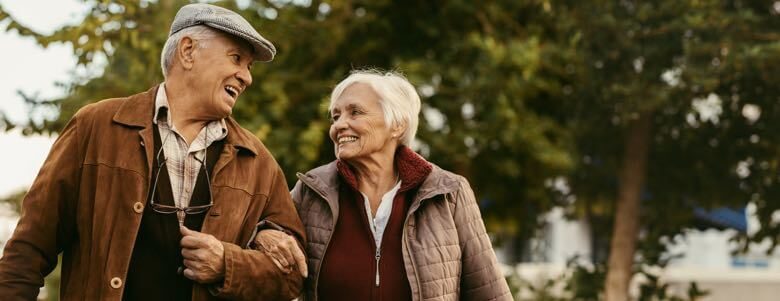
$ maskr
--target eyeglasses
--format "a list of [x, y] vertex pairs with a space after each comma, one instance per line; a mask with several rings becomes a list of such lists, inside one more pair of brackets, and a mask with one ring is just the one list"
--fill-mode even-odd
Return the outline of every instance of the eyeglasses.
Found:
[[[206, 212], [213, 206], [213, 198], [210, 180], [210, 176], [205, 161], [197, 158], [194, 159], [200, 163], [201, 163], [201, 168], [206, 177], [208, 193], [209, 193], [209, 204], [204, 205], [192, 206], [182, 208], [180, 207], [155, 203], [155, 194], [162, 168], [166, 165], [167, 158], [163, 156], [162, 160], [160, 157], [162, 153], [162, 146], [157, 155], [157, 171], [154, 182], [148, 202], [154, 211], [161, 214], [171, 214], [176, 213], [179, 224], [183, 226], [184, 220], [186, 215], [194, 215]], [[205, 159], [207, 154], [204, 150], [204, 157]]]

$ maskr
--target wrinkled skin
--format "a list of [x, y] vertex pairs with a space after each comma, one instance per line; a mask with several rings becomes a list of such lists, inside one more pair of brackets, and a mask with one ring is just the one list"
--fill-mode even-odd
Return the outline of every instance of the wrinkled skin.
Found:
[[298, 271], [304, 278], [308, 276], [308, 268], [306, 263], [306, 259], [298, 244], [296, 239], [289, 235], [283, 232], [275, 230], [267, 229], [259, 232], [255, 239], [255, 243], [258, 249], [268, 255], [279, 269], [286, 274], [291, 273], [296, 266]]

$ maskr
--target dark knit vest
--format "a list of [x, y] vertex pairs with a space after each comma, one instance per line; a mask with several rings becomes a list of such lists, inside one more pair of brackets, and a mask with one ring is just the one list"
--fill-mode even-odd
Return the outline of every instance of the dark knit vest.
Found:
[[[147, 203], [145, 208], [130, 262], [124, 293], [123, 300], [191, 300], [193, 282], [182, 275], [180, 269], [183, 265], [180, 243], [182, 237], [178, 225], [176, 214], [161, 214], [156, 212], [151, 208], [151, 204]], [[149, 182], [150, 191], [158, 172], [160, 173], [154, 198], [156, 203], [168, 205], [174, 205], [172, 190], [166, 164], [158, 169], [159, 163], [154, 157], [152, 177]], [[206, 177], [201, 168], [191, 197], [190, 206], [204, 205], [209, 203], [210, 193]], [[211, 176], [215, 164], [224, 146], [224, 140], [213, 142], [207, 149], [206, 166]], [[200, 231], [206, 213], [195, 215], [187, 215], [184, 223], [189, 229]], [[154, 154], [156, 155], [162, 146], [158, 128], [154, 124]], [[163, 153], [160, 158], [165, 158]]]
[[421, 157], [402, 145], [396, 152], [395, 163], [402, 182], [401, 187], [393, 200], [392, 210], [382, 238], [378, 268], [379, 282], [377, 286], [377, 270], [376, 247], [366, 212], [364, 199], [358, 190], [356, 174], [349, 165], [341, 161], [337, 163], [341, 184], [339, 188], [339, 212], [334, 231], [324, 257], [318, 281], [318, 300], [324, 301], [335, 300], [378, 300], [393, 301], [412, 300], [411, 288], [405, 271], [402, 249], [403, 226], [413, 197], [416, 193], [419, 186], [432, 170], [432, 166]]

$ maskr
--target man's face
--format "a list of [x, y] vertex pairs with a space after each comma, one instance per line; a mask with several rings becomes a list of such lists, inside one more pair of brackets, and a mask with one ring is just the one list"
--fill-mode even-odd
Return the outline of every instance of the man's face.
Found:
[[243, 40], [225, 34], [221, 34], [216, 37], [204, 40], [195, 40], [196, 46], [193, 52], [193, 63], [191, 77], [191, 88], [197, 91], [198, 99], [194, 100], [198, 102], [204, 117], [215, 120], [225, 118], [230, 115], [239, 95], [252, 83], [252, 77], [250, 71], [253, 60], [251, 46]]

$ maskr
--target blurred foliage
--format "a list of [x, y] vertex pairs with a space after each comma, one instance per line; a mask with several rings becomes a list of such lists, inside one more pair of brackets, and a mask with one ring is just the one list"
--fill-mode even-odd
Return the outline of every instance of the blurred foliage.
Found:
[[[283, 1], [252, 1], [244, 8], [231, 1], [218, 1], [214, 3], [238, 11], [277, 46], [279, 54], [271, 64], [257, 64], [253, 70], [255, 84], [242, 95], [234, 110], [234, 117], [263, 141], [285, 170], [289, 182], [293, 184], [295, 171], [305, 171], [334, 159], [327, 131], [329, 125], [326, 109], [330, 89], [354, 68], [376, 67], [403, 71], [419, 89], [424, 103], [418, 149], [433, 162], [468, 177], [482, 200], [488, 226], [493, 230], [526, 237], [532, 234], [539, 216], [554, 205], [543, 180], [572, 169], [570, 137], [558, 116], [564, 108], [554, 105], [563, 99], [561, 86], [575, 79], [564, 71], [564, 62], [576, 59], [575, 49], [548, 43], [543, 38], [550, 29], [546, 27], [552, 16], [540, 13], [545, 3], [538, 1], [498, 1], [479, 4], [468, 1]], [[36, 38], [39, 44], [64, 43], [72, 46], [82, 65], [104, 57], [106, 62], [102, 74], [65, 84], [68, 94], [62, 99], [27, 99], [38, 106], [54, 106], [59, 113], [58, 118], [21, 124], [26, 133], [50, 133], [58, 131], [81, 106], [102, 99], [138, 93], [162, 81], [159, 65], [159, 54], [175, 11], [187, 1], [163, 0], [159, 1], [88, 1], [93, 9], [80, 24], [64, 27], [47, 37], [36, 33], [0, 11], [10, 22], [6, 29]]]
[[[587, 218], [599, 246], [608, 245], [620, 181], [617, 176], [630, 126], [642, 113], [652, 118], [648, 165], [639, 218], [642, 225], [639, 253], [642, 263], [657, 266], [666, 252], [665, 242], [693, 223], [693, 208], [744, 207], [748, 201], [756, 204], [761, 230], [749, 237], [744, 233], [737, 237], [745, 249], [752, 242], [770, 239], [776, 245], [780, 236], [780, 224], [771, 220], [779, 206], [780, 89], [773, 76], [780, 67], [780, 6], [771, 1], [745, 0], [649, 1], [495, 0], [488, 1], [336, 0], [268, 0], [260, 1], [217, 1], [213, 3], [238, 11], [276, 45], [280, 53], [273, 62], [253, 67], [254, 86], [246, 91], [234, 109], [234, 117], [267, 145], [293, 183], [295, 171], [304, 171], [334, 159], [328, 137], [327, 100], [331, 88], [354, 68], [376, 67], [403, 71], [420, 92], [423, 103], [417, 150], [434, 163], [468, 177], [478, 196], [488, 228], [499, 237], [531, 237], [541, 222], [541, 216], [555, 206], [565, 207], [571, 217]], [[0, 24], [45, 46], [56, 42], [72, 46], [80, 65], [104, 62], [101, 73], [62, 84], [67, 93], [61, 99], [39, 99], [34, 95], [20, 95], [35, 107], [53, 107], [58, 113], [57, 118], [13, 123], [0, 113], [0, 128], [22, 127], [25, 133], [56, 133], [80, 107], [98, 100], [141, 92], [162, 81], [158, 58], [175, 11], [188, 1], [175, 0], [141, 1], [84, 0], [92, 8], [82, 21], [44, 36], [19, 23], [0, 6]], [[606, 259], [605, 251], [594, 250], [593, 261], [600, 265]]]
[[[555, 23], [558, 29], [579, 40], [575, 46], [579, 60], [570, 62], [568, 68], [577, 74], [578, 82], [570, 87], [571, 95], [562, 101], [569, 107], [566, 123], [575, 143], [575, 169], [565, 177], [569, 186], [560, 199], [568, 202], [571, 216], [585, 216], [591, 222], [593, 233], [613, 233], [614, 218], [637, 219], [641, 222], [638, 252], [639, 263], [657, 265], [666, 251], [666, 242], [694, 223], [693, 208], [743, 207], [749, 202], [757, 203], [762, 230], [749, 237], [743, 231], [738, 238], [745, 250], [753, 242], [769, 239], [777, 245], [780, 229], [770, 216], [780, 207], [778, 178], [778, 149], [780, 142], [777, 104], [780, 100], [780, 92], [771, 74], [779, 67], [780, 55], [778, 5], [771, 1], [605, 1], [551, 1], [550, 13], [558, 16]], [[633, 126], [641, 116], [650, 116], [652, 130], [647, 139], [648, 166], [642, 191], [632, 191], [641, 201], [637, 215], [616, 212], [616, 200], [623, 180], [617, 176], [619, 170], [641, 170], [624, 161], [630, 140], [640, 135]], [[593, 261], [604, 262], [606, 255], [602, 254]], [[635, 250], [610, 250], [609, 252], [631, 252]]]
[[780, 139], [778, 119], [780, 92], [772, 74], [780, 65], [780, 21], [777, 1], [732, 1], [561, 1], [551, 6], [551, 13], [561, 16], [556, 24], [581, 41], [576, 46], [579, 59], [566, 67], [578, 74], [579, 81], [570, 87], [571, 94], [563, 102], [569, 104], [567, 124], [576, 145], [575, 168], [566, 178], [570, 187], [559, 199], [568, 202], [571, 216], [588, 216], [595, 233], [611, 233], [614, 203], [620, 182], [616, 175], [623, 158], [625, 139], [631, 136], [628, 126], [642, 114], [652, 115], [652, 134], [650, 138], [648, 168], [641, 200], [642, 239], [638, 251], [645, 263], [658, 263], [665, 250], [664, 239], [674, 237], [694, 222], [693, 208], [742, 207], [753, 201], [758, 207], [761, 230], [750, 237], [744, 231], [738, 238], [745, 250], [750, 243], [768, 239], [777, 245], [780, 229], [771, 216], [779, 207], [778, 171]]
[[[569, 260], [563, 274], [557, 276], [536, 281], [532, 279], [524, 279], [514, 272], [507, 279], [516, 300], [523, 301], [596, 301], [603, 300], [602, 293], [606, 272], [605, 264], [585, 265], [575, 257]], [[641, 301], [698, 301], [709, 295], [707, 291], [701, 290], [695, 282], [689, 283], [685, 295], [673, 294], [671, 284], [663, 281], [659, 274], [660, 270], [669, 262], [666, 262], [652, 268], [646, 267], [639, 272], [641, 280], [637, 282], [639, 286], [639, 295], [636, 300]]]
[[[42, 301], [55, 301], [59, 300], [59, 290], [61, 270], [61, 255], [59, 256], [57, 267], [48, 275], [44, 279], [46, 294], [41, 294], [38, 299]], [[17, 214], [21, 214], [22, 204], [23, 199], [27, 192], [27, 190], [20, 190], [20, 191], [12, 193], [7, 196], [0, 198], [0, 204], [7, 205]], [[3, 245], [6, 243], [3, 240]]]
[[[58, 258], [58, 264], [52, 272], [44, 278], [44, 288], [46, 292], [45, 296], [39, 295], [39, 300], [44, 301], [55, 301], [59, 300], [59, 295], [61, 279], [61, 269], [62, 255], [60, 254]], [[46, 298], [40, 298], [44, 296]]]
[[674, 301], [695, 301], [700, 300], [709, 295], [708, 291], [700, 289], [696, 282], [690, 282], [686, 291], [685, 296], [679, 296], [670, 292], [670, 284], [663, 281], [661, 275], [663, 270], [669, 263], [673, 259], [678, 256], [667, 256], [655, 262], [653, 266], [643, 265], [639, 266], [639, 274], [644, 281], [640, 281], [638, 301], [659, 301], [663, 300]]
[[6, 196], [0, 198], [0, 204], [6, 204], [10, 205], [10, 209], [17, 213], [21, 213], [22, 203], [23, 199], [27, 192], [27, 190], [26, 189], [13, 192]]

